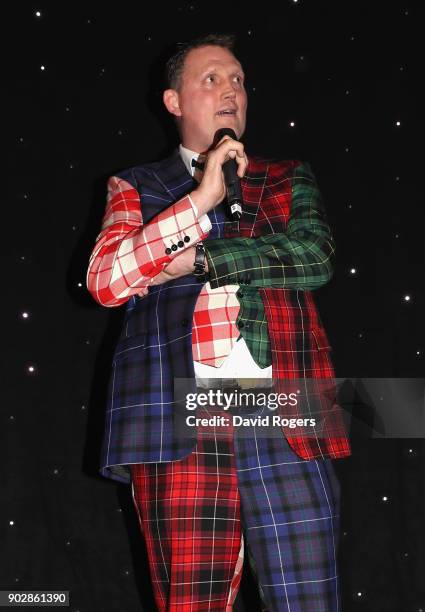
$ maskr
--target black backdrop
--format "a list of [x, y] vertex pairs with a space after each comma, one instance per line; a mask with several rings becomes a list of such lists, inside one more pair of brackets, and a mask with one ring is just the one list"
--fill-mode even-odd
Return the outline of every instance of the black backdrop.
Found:
[[[104, 212], [107, 177], [122, 168], [162, 157], [179, 141], [162, 108], [159, 69], [169, 43], [211, 31], [235, 32], [248, 79], [248, 127], [244, 139], [248, 153], [309, 160], [320, 186], [337, 243], [337, 265], [333, 280], [314, 295], [332, 344], [338, 377], [419, 377], [424, 375], [423, 208], [423, 124], [418, 95], [423, 75], [419, 41], [422, 36], [419, 2], [364, 3], [354, 2], [186, 2], [122, 3], [99, 7], [67, 3], [17, 4], [14, 10], [2, 8], [2, 65], [7, 153], [7, 198], [2, 207], [3, 279], [4, 394], [1, 409], [1, 589], [68, 589], [73, 612], [153, 610], [145, 552], [131, 500], [130, 488], [102, 478], [97, 474], [107, 381], [114, 342], [119, 331], [124, 308], [106, 309], [96, 305], [84, 286], [87, 263]], [[370, 439], [353, 436], [353, 457], [335, 463], [343, 493], [340, 558], [343, 611], [425, 611], [423, 502], [425, 449], [422, 439]], [[235, 610], [257, 610], [254, 587], [247, 569]]]

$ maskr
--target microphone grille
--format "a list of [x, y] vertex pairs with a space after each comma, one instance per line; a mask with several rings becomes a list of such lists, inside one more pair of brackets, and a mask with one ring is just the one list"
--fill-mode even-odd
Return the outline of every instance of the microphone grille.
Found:
[[225, 127], [219, 129], [215, 132], [214, 139], [214, 145], [216, 145], [223, 137], [227, 135], [231, 138], [235, 140], [239, 140], [238, 139], [234, 130], [230, 128]]

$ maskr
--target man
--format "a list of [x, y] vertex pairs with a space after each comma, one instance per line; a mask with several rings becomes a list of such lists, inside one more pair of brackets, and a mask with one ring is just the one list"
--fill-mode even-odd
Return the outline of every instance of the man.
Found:
[[[106, 210], [87, 273], [87, 287], [98, 303], [112, 308], [126, 303], [125, 323], [113, 358], [100, 472], [107, 477], [132, 484], [133, 497], [146, 542], [155, 597], [159, 610], [231, 611], [240, 582], [245, 548], [257, 579], [264, 608], [270, 611], [335, 611], [340, 609], [336, 553], [338, 542], [339, 485], [330, 459], [350, 456], [350, 446], [334, 401], [324, 411], [322, 429], [312, 428], [306, 437], [283, 425], [274, 436], [261, 435], [255, 423], [242, 432], [232, 425], [183, 427], [174, 382], [196, 378], [198, 392], [205, 380], [250, 378], [265, 390], [272, 379], [331, 380], [334, 375], [329, 344], [310, 290], [322, 286], [332, 275], [333, 241], [315, 179], [308, 163], [292, 160], [273, 162], [247, 157], [241, 138], [245, 129], [247, 102], [243, 68], [233, 53], [233, 39], [225, 35], [209, 35], [181, 46], [168, 62], [168, 87], [162, 96], [166, 108], [175, 118], [181, 141], [179, 149], [163, 161], [133, 167], [109, 178]], [[240, 222], [229, 219], [222, 167], [230, 157], [236, 160], [244, 201]], [[222, 127], [233, 128], [238, 140], [225, 136], [216, 143], [213, 135]], [[213, 415], [213, 406], [208, 406], [203, 414]], [[255, 405], [253, 415], [265, 413]], [[315, 395], [306, 390], [307, 403]], [[287, 406], [282, 414], [292, 414]]]

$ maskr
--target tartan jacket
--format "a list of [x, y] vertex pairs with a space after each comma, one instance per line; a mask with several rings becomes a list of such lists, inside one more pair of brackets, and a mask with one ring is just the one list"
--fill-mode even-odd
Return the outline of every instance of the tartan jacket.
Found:
[[[216, 288], [226, 284], [240, 284], [241, 305], [238, 326], [254, 358], [261, 362], [261, 356], [271, 355], [274, 379], [333, 379], [334, 373], [329, 342], [311, 293], [330, 279], [333, 272], [334, 245], [321, 196], [309, 164], [298, 160], [270, 161], [249, 158], [248, 168], [241, 182], [244, 204], [241, 222], [223, 221], [224, 238], [219, 239], [211, 233], [204, 242], [209, 266], [211, 287]], [[194, 379], [192, 348], [192, 315], [202, 286], [191, 274], [150, 288], [146, 296], [133, 295], [127, 300], [124, 324], [114, 354], [109, 384], [105, 426], [100, 462], [100, 474], [124, 483], [130, 483], [129, 464], [178, 460], [190, 454], [196, 443], [196, 426], [185, 427], [174, 387], [175, 379]], [[116, 175], [130, 183], [139, 193], [144, 224], [196, 187], [177, 150], [168, 159], [126, 169]], [[294, 451], [303, 459], [347, 457], [352, 453], [339, 406], [332, 400], [321, 403], [326, 422], [319, 436], [294, 435], [294, 429], [282, 424], [283, 432]], [[224, 220], [224, 209], [216, 207]]]

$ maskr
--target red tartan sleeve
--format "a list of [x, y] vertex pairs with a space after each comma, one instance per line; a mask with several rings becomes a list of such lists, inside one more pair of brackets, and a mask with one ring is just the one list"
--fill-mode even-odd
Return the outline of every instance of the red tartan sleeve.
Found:
[[[190, 196], [185, 196], [158, 214], [147, 223], [143, 224], [139, 192], [125, 180], [113, 176], [108, 179], [107, 202], [101, 228], [89, 259], [86, 281], [88, 291], [99, 304], [109, 307], [119, 306], [125, 302], [134, 294], [146, 294], [154, 277], [163, 270], [168, 263], [184, 249], [192, 246], [207, 236], [209, 232], [203, 230], [197, 218]], [[172, 245], [182, 245], [168, 253]]]

